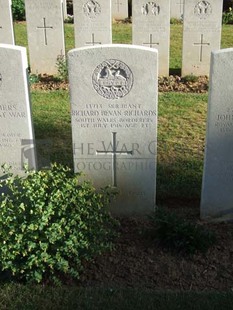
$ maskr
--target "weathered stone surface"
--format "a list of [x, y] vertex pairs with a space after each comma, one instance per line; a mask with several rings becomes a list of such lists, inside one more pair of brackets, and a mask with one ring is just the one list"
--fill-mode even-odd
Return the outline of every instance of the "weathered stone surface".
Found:
[[[31, 114], [28, 85], [27, 72], [27, 63], [26, 48], [10, 45], [0, 44], [0, 116], [0, 165], [6, 164], [12, 166], [12, 172], [16, 174], [21, 174], [23, 169], [24, 164], [26, 164], [31, 168], [36, 168], [35, 150], [34, 143], [34, 138]], [[0, 171], [0, 177], [4, 174]]]
[[35, 74], [41, 74], [45, 73], [50, 74], [57, 74], [57, 57], [64, 56], [65, 52], [64, 36], [63, 13], [61, 0], [25, 0], [26, 16], [27, 24], [28, 40], [31, 72]]
[[0, 0], [0, 45], [1, 43], [6, 44], [15, 44], [12, 17], [11, 4], [11, 0]]
[[112, 2], [112, 18], [116, 20], [122, 20], [128, 18], [128, 0], [111, 0]]
[[208, 75], [210, 67], [210, 59], [211, 51], [220, 49], [221, 33], [222, 10], [223, 0], [191, 0], [189, 1], [185, 1], [184, 8], [183, 38], [182, 68], [182, 76], [193, 74], [194, 75]]
[[98, 188], [109, 185], [117, 188], [120, 193], [112, 207], [112, 211], [119, 215], [136, 215], [148, 213], [154, 209], [155, 203], [156, 156], [157, 118], [157, 97], [158, 93], [157, 64], [157, 51], [149, 48], [127, 45], [105, 45], [91, 48], [82, 48], [73, 50], [68, 53], [69, 67], [69, 75], [72, 110], [72, 128], [75, 172], [83, 171], [87, 178], [91, 179]]
[[73, 0], [74, 14], [75, 40], [75, 47], [79, 47], [99, 45], [104, 44], [112, 44], [112, 33], [111, 0]]
[[144, 0], [135, 0], [131, 3], [133, 4], [132, 11], [133, 24], [132, 28], [133, 36], [133, 44], [140, 45], [147, 47], [155, 48], [158, 50], [159, 60], [159, 76], [169, 76], [169, 55], [170, 33], [170, 0], [159, 0], [152, 2], [147, 2]]
[[201, 211], [201, 218], [209, 220], [217, 219], [218, 220], [233, 219], [233, 102], [232, 98], [233, 88], [233, 77], [232, 73], [233, 55], [233, 48], [212, 52], [210, 78], [210, 84], [208, 110], [206, 144], [204, 171], [202, 188]]
[[171, 8], [170, 7], [171, 11], [170, 10], [171, 14], [171, 18], [175, 18], [181, 20], [179, 19], [183, 19], [184, 7], [184, 0], [171, 0], [170, 4]]

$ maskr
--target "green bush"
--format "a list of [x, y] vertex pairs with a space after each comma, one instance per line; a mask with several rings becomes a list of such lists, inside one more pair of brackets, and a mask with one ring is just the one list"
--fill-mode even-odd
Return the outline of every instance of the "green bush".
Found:
[[225, 24], [233, 24], [233, 11], [231, 7], [229, 7], [229, 9], [227, 11], [223, 12], [222, 19], [222, 23]]
[[57, 57], [56, 66], [58, 70], [58, 77], [63, 81], [68, 82], [68, 65], [66, 57], [63, 55], [58, 55]]
[[114, 194], [110, 187], [97, 192], [89, 182], [80, 182], [80, 175], [74, 175], [69, 168], [54, 164], [48, 171], [26, 171], [26, 177], [9, 177], [1, 184], [9, 189], [0, 199], [1, 206], [0, 211], [0, 270], [6, 271], [17, 279], [35, 282], [40, 282], [46, 279], [57, 281], [64, 275], [74, 278], [79, 278], [84, 262], [105, 251], [111, 249], [113, 238], [116, 233], [114, 229], [116, 221], [112, 219], [107, 210], [107, 207]]
[[190, 222], [177, 216], [177, 215], [172, 212], [168, 212], [162, 208], [158, 208], [152, 218], [153, 228], [151, 233], [153, 237], [157, 239], [161, 244], [161, 245], [173, 250], [187, 254], [193, 254], [199, 251], [205, 253], [208, 249], [211, 246], [215, 243], [216, 239], [215, 234], [199, 225]]
[[25, 7], [24, 0], [12, 0], [12, 9], [13, 19], [19, 21], [25, 20]]

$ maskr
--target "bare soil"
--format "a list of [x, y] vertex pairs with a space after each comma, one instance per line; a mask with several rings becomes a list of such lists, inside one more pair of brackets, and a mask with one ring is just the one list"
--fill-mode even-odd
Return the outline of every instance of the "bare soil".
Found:
[[[210, 290], [216, 290], [220, 291], [233, 290], [233, 223], [204, 223], [199, 220], [199, 201], [171, 201], [165, 203], [168, 208], [185, 218], [196, 223], [203, 225], [216, 233], [217, 239], [216, 244], [208, 250], [206, 254], [196, 254], [192, 257], [175, 253], [163, 248], [155, 239], [151, 239], [146, 233], [152, 224], [146, 219], [128, 218], [130, 219], [119, 219], [121, 224], [119, 230], [120, 235], [115, 244], [115, 249], [111, 252], [95, 258], [92, 262], [86, 263], [85, 270], [78, 285], [87, 286], [130, 287], [140, 287], [152, 289], [209, 291]], [[159, 78], [159, 91], [162, 92], [172, 91], [190, 93], [204, 93], [208, 91], [208, 77], [200, 77], [195, 81], [188, 81], [178, 76], [171, 76], [167, 78], [163, 77]], [[55, 81], [53, 77], [47, 76], [42, 76], [39, 83], [31, 85], [31, 89], [53, 90], [66, 89], [70, 88], [67, 82]]]
[[[195, 93], [206, 93], [208, 90], [208, 76], [193, 77], [194, 81], [192, 81], [192, 77], [190, 77], [191, 81], [187, 77], [183, 78], [177, 75], [171, 75], [168, 77], [159, 77], [158, 83], [159, 87], [159, 92], [168, 92], [172, 91], [176, 92]], [[54, 79], [53, 76], [44, 75], [40, 77], [40, 81], [31, 85], [31, 89], [35, 90], [39, 89], [40, 90], [60, 90], [58, 89], [69, 90], [69, 85], [67, 82], [61, 81], [58, 79]]]
[[79, 284], [83, 286], [134, 287], [139, 287], [158, 290], [207, 291], [213, 290], [220, 291], [226, 291], [233, 290], [233, 223], [217, 223], [213, 224], [200, 222], [199, 217], [199, 205], [194, 206], [191, 202], [190, 206], [184, 206], [178, 208], [174, 206], [170, 208], [174, 213], [174, 209], [178, 214], [215, 232], [217, 239], [216, 244], [209, 249], [206, 254], [198, 253], [192, 256], [178, 254], [162, 247], [156, 239], [152, 239], [146, 232], [151, 228], [151, 222], [145, 219], [139, 219], [133, 218], [120, 220], [120, 236], [116, 242], [115, 250], [111, 252], [96, 258], [93, 262], [87, 264], [84, 273]]

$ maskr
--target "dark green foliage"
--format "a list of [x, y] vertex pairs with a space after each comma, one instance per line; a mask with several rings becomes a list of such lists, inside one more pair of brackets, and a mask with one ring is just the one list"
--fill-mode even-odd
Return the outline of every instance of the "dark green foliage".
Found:
[[83, 262], [104, 251], [111, 249], [115, 222], [108, 213], [107, 207], [114, 194], [109, 187], [98, 192], [87, 182], [81, 182], [78, 175], [74, 175], [69, 168], [54, 164], [48, 171], [26, 171], [27, 178], [16, 177], [8, 178], [1, 184], [8, 187], [8, 193], [0, 197], [0, 269], [8, 272], [18, 279], [36, 282], [40, 282], [48, 278], [57, 281], [57, 275], [64, 274], [73, 278], [78, 278], [82, 269]]
[[222, 23], [225, 24], [233, 24], [233, 12], [232, 7], [229, 7], [229, 9], [227, 11], [223, 12], [222, 19]]
[[188, 75], [187, 75], [182, 78], [183, 81], [186, 82], [193, 82], [191, 83], [196, 82], [198, 81], [198, 77], [192, 74]]
[[13, 19], [18, 21], [22, 21], [25, 20], [25, 7], [24, 0], [12, 0], [12, 9]]
[[155, 213], [154, 217], [152, 217], [153, 227], [152, 233], [154, 238], [158, 239], [161, 244], [162, 245], [170, 249], [187, 254], [193, 254], [199, 251], [205, 253], [208, 249], [211, 246], [215, 243], [216, 239], [214, 233], [206, 229], [199, 225], [190, 222], [177, 216], [177, 215], [171, 212], [166, 211], [162, 208], [158, 208]]

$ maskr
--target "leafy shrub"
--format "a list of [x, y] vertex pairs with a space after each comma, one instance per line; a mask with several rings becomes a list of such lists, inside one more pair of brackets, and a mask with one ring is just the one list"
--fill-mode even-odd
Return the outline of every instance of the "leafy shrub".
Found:
[[45, 279], [58, 281], [59, 277], [64, 274], [73, 278], [79, 278], [83, 263], [106, 250], [111, 249], [116, 221], [112, 219], [107, 210], [107, 206], [114, 195], [111, 189], [107, 188], [98, 192], [87, 182], [79, 182], [80, 175], [74, 175], [69, 168], [55, 164], [47, 171], [26, 171], [26, 178], [16, 177], [9, 177], [1, 184], [9, 189], [0, 199], [1, 206], [0, 211], [0, 270], [6, 271], [20, 280], [25, 280], [39, 283]]
[[182, 78], [183, 81], [186, 82], [197, 82], [198, 81], [198, 77], [192, 74], [188, 75], [187, 75]]
[[68, 66], [66, 57], [63, 55], [58, 55], [57, 58], [56, 66], [58, 70], [58, 75], [61, 80], [67, 82], [68, 80]]
[[152, 217], [153, 228], [152, 233], [155, 238], [159, 240], [162, 245], [172, 250], [188, 254], [193, 254], [199, 251], [205, 253], [208, 249], [211, 246], [215, 243], [216, 239], [214, 233], [206, 229], [199, 225], [194, 224], [179, 217], [175, 214], [171, 212], [166, 211], [162, 208], [158, 208], [155, 213], [154, 217]]
[[227, 11], [223, 12], [222, 19], [222, 23], [225, 24], [233, 24], [233, 11], [231, 7], [229, 7], [229, 9]]
[[12, 0], [12, 11], [13, 19], [16, 20], [20, 21], [25, 20], [25, 5], [24, 0]]

